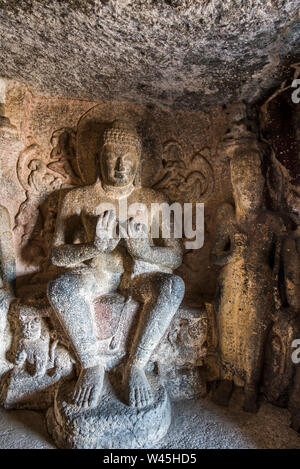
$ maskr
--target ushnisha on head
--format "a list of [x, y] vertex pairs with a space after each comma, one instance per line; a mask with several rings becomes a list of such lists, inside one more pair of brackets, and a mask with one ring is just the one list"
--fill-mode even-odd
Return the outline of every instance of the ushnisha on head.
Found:
[[141, 141], [137, 133], [135, 128], [125, 121], [119, 120], [115, 120], [109, 128], [104, 131], [102, 142], [102, 147], [100, 157], [100, 168], [103, 183], [108, 186], [123, 187], [133, 184], [137, 178], [140, 165], [141, 151]]

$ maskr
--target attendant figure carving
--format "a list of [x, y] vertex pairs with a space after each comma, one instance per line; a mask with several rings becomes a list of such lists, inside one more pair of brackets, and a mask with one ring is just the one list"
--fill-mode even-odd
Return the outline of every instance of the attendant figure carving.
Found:
[[276, 215], [265, 208], [264, 201], [264, 192], [265, 182], [262, 172], [262, 152], [256, 139], [247, 138], [236, 145], [230, 164], [231, 178], [235, 206], [226, 203], [219, 208], [216, 219], [216, 231], [214, 245], [212, 252], [212, 263], [222, 267], [219, 277], [216, 299], [216, 315], [218, 330], [221, 382], [215, 394], [215, 401], [226, 406], [231, 395], [233, 380], [239, 385], [244, 385], [245, 395], [244, 410], [252, 412], [257, 411], [257, 395], [262, 369], [264, 348], [267, 335], [272, 323], [272, 315], [274, 311], [274, 284], [277, 280], [279, 254], [283, 225]]
[[286, 201], [286, 205], [287, 213], [295, 228], [289, 232], [284, 238], [281, 252], [280, 275], [282, 283], [279, 308], [274, 319], [274, 324], [269, 337], [265, 360], [264, 387], [264, 391], [269, 401], [278, 405], [287, 406], [291, 409], [293, 426], [298, 430], [300, 427], [300, 402], [299, 397], [300, 377], [299, 366], [293, 363], [292, 356], [294, 351], [293, 344], [294, 340], [300, 339], [300, 228], [300, 197], [299, 188], [292, 186], [287, 190]]

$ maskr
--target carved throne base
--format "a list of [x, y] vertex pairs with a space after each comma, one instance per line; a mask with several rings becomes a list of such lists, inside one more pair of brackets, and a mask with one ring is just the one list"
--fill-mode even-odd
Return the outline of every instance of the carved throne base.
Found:
[[58, 376], [47, 374], [38, 378], [31, 375], [25, 370], [20, 370], [16, 368], [7, 372], [2, 378], [0, 382], [0, 402], [3, 407], [7, 409], [23, 409], [21, 408], [37, 410], [46, 409], [53, 404], [53, 398], [56, 386], [63, 379], [68, 379], [72, 371], [67, 369]]
[[155, 398], [154, 404], [141, 409], [137, 409], [124, 404], [117, 395], [107, 376], [104, 382], [104, 388], [99, 405], [93, 409], [80, 409], [69, 402], [75, 385], [74, 381], [63, 383], [59, 388], [54, 400], [54, 406], [49, 409], [46, 416], [48, 431], [59, 448], [68, 449], [126, 449], [150, 447], [167, 433], [171, 420], [171, 409], [170, 402], [164, 387], [160, 386], [157, 378], [153, 376], [148, 376]]
[[[209, 326], [212, 322], [208, 305], [203, 305], [199, 307], [190, 307], [182, 304], [175, 316], [165, 336], [154, 352], [147, 367], [149, 371], [157, 370], [161, 382], [165, 387], [172, 400], [193, 398], [206, 394], [206, 375], [203, 365], [203, 361], [207, 354], [211, 340], [208, 336]], [[69, 352], [67, 343], [62, 346], [60, 341], [61, 331], [57, 330], [56, 336], [59, 342], [55, 351], [53, 364], [47, 362], [47, 370], [43, 376], [37, 376], [24, 365], [4, 369], [0, 381], [0, 403], [7, 408], [19, 408], [44, 409], [53, 404], [55, 390], [62, 379], [73, 379], [72, 369], [74, 361]], [[134, 328], [139, 306], [133, 299], [126, 300], [122, 295], [116, 293], [100, 297], [95, 302], [95, 319], [100, 356], [105, 360], [107, 370], [111, 370], [123, 360], [127, 353], [129, 344], [132, 339]], [[48, 310], [41, 308], [38, 304], [30, 303], [29, 313], [33, 316], [39, 317], [45, 328], [44, 317]], [[30, 346], [34, 352], [34, 346], [41, 345], [47, 357], [51, 355], [50, 350], [44, 347], [42, 342], [40, 340]], [[20, 302], [16, 314], [22, 309], [24, 315], [27, 307], [25, 302]], [[14, 347], [8, 352], [14, 357]], [[17, 344], [19, 340], [14, 340], [11, 345]], [[50, 336], [54, 332], [49, 330]]]

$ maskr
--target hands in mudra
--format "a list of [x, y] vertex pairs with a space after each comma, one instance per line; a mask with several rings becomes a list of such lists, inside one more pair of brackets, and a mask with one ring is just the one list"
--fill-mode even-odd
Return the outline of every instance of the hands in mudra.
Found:
[[122, 238], [124, 239], [129, 253], [134, 257], [138, 257], [143, 252], [150, 250], [150, 246], [147, 227], [143, 223], [138, 223], [132, 218], [128, 219], [126, 223], [121, 223], [116, 217], [115, 211], [111, 210], [106, 210], [98, 218], [96, 226], [96, 230], [94, 244], [99, 251], [112, 251], [117, 245]]
[[117, 221], [115, 212], [112, 210], [107, 210], [98, 217], [96, 226], [94, 244], [97, 249], [101, 252], [109, 252], [113, 250], [117, 245], [119, 241], [119, 237], [117, 237], [116, 233]]
[[148, 231], [146, 225], [140, 223], [136, 223], [134, 219], [130, 218], [128, 221], [127, 226], [128, 238], [125, 238], [127, 249], [130, 255], [134, 258], [143, 257], [149, 253], [151, 249], [151, 246], [149, 242]]

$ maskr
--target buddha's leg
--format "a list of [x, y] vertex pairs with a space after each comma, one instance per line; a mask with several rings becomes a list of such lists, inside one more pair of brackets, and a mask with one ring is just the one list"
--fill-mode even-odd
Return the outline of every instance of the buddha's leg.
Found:
[[228, 406], [233, 390], [232, 371], [229, 370], [225, 363], [226, 358], [226, 353], [228, 342], [231, 343], [231, 335], [232, 327], [230, 327], [230, 321], [232, 321], [232, 302], [228, 301], [226, 293], [228, 288], [227, 285], [223, 286], [223, 282], [219, 280], [216, 293], [214, 307], [216, 314], [216, 319], [218, 338], [218, 358], [217, 362], [220, 374], [220, 379], [218, 383], [216, 383], [216, 387], [213, 392], [213, 401], [217, 404], [223, 406]]
[[124, 377], [124, 384], [126, 387], [127, 399], [130, 406], [142, 407], [151, 403], [153, 399], [151, 388], [145, 375], [144, 368], [150, 358], [152, 353], [164, 335], [180, 305], [184, 295], [185, 288], [183, 280], [179, 277], [175, 275], [166, 273], [153, 273], [139, 275], [134, 279], [133, 290], [136, 297], [143, 302], [141, 313], [125, 370]]
[[48, 286], [48, 297], [53, 308], [57, 318], [70, 341], [81, 368], [80, 374], [74, 390], [73, 403], [79, 406], [87, 407], [92, 406], [97, 404], [102, 390], [104, 371], [104, 367], [100, 359], [98, 349], [98, 344], [95, 333], [93, 309], [92, 299], [96, 287], [93, 275], [87, 271], [80, 272], [77, 271], [65, 273], [50, 282]]
[[249, 331], [247, 350], [245, 350], [245, 374], [246, 376], [244, 390], [245, 398], [243, 408], [245, 411], [253, 413], [257, 412], [258, 408], [258, 390], [261, 379], [265, 344], [269, 328], [266, 322], [261, 319], [264, 315], [257, 314], [257, 325], [252, 327], [252, 331]]

